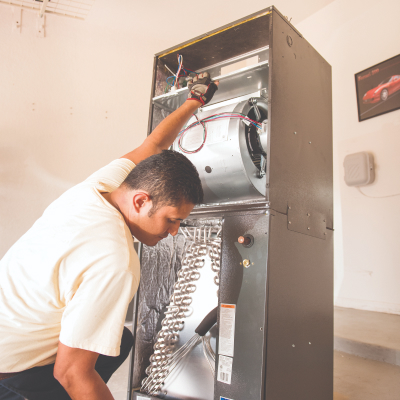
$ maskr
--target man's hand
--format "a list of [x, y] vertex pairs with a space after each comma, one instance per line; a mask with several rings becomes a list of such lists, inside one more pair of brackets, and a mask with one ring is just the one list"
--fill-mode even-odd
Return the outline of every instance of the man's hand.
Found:
[[189, 80], [188, 81], [189, 96], [188, 99], [191, 100], [197, 100], [203, 105], [207, 104], [212, 98], [214, 94], [218, 89], [217, 84], [211, 81], [210, 75], [208, 72], [204, 72]]
[[54, 376], [64, 388], [73, 400], [113, 400], [113, 397], [107, 386], [95, 369], [95, 365], [99, 354], [90, 351], [69, 347], [59, 342], [57, 355], [54, 370]]

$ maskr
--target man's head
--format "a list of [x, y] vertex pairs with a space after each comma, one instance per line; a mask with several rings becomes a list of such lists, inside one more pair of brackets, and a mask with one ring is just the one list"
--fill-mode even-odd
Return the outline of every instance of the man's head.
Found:
[[162, 153], [151, 156], [139, 163], [129, 174], [121, 186], [122, 190], [126, 193], [129, 200], [127, 209], [123, 213], [126, 221], [133, 235], [139, 240], [148, 245], [154, 245], [169, 234], [175, 235], [179, 228], [180, 221], [188, 216], [195, 205], [203, 202], [203, 192], [200, 179], [197, 171], [193, 164], [184, 156], [177, 152], [165, 149]]

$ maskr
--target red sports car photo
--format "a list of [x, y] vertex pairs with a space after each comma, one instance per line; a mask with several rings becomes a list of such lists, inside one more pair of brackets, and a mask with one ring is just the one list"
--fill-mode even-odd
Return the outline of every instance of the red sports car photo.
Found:
[[388, 97], [400, 89], [400, 75], [394, 75], [382, 81], [377, 87], [372, 89], [365, 93], [363, 97], [363, 104], [370, 103], [376, 103], [380, 101], [384, 101], [388, 99]]

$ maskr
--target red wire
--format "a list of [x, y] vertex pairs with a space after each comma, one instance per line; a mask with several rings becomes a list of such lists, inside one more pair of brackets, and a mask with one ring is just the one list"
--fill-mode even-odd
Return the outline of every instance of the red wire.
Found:
[[[178, 141], [178, 145], [182, 152], [187, 154], [191, 154], [196, 153], [202, 149], [206, 141], [207, 135], [206, 123], [211, 122], [218, 119], [231, 118], [238, 118], [253, 122], [253, 123], [258, 124], [258, 122], [251, 119], [240, 114], [222, 113], [220, 114], [214, 114], [206, 117], [207, 121], [199, 120], [196, 114], [192, 114], [196, 117], [197, 121], [192, 123], [181, 132]], [[192, 151], [185, 150], [182, 146], [182, 140], [186, 132], [193, 127], [199, 125], [199, 124], [203, 126], [204, 130], [204, 138], [203, 142], [199, 148]], [[210, 120], [207, 120], [212, 117], [217, 117]]]
[[181, 141], [183, 137], [185, 132], [187, 131], [189, 127], [183, 131], [178, 141], [178, 144], [181, 150], [182, 151], [187, 154], [191, 154], [199, 152], [203, 147], [206, 141], [207, 137], [207, 129], [205, 123], [200, 120], [199, 119], [196, 114], [193, 114], [197, 120], [197, 123], [195, 124], [200, 124], [203, 126], [204, 132], [204, 138], [202, 143], [200, 147], [192, 151], [185, 150], [182, 146], [182, 145]]

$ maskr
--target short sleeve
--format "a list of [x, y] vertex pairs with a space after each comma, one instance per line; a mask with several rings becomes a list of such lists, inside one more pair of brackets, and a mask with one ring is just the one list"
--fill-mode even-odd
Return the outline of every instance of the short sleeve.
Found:
[[100, 271], [96, 268], [89, 268], [85, 273], [82, 281], [74, 295], [65, 308], [61, 323], [61, 331], [59, 339], [64, 345], [74, 348], [78, 348], [110, 356], [118, 356], [120, 352], [120, 345], [127, 308], [138, 286], [138, 279], [129, 271], [122, 269], [114, 270], [110, 268]]
[[113, 161], [109, 164], [97, 171], [86, 179], [85, 182], [93, 184], [97, 187], [100, 191], [111, 192], [120, 186], [125, 179], [135, 166], [135, 164], [130, 160], [125, 158], [121, 158]]

